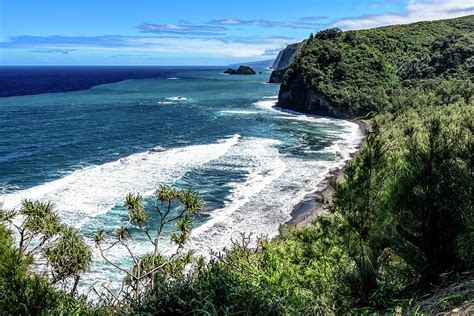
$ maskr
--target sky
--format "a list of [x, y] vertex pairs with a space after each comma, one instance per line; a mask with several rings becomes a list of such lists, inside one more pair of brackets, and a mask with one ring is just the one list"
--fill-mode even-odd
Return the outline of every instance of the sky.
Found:
[[0, 0], [0, 65], [226, 65], [234, 63], [273, 59], [279, 51], [287, 45], [299, 41], [322, 29], [336, 27], [343, 29], [362, 29], [386, 25], [407, 23], [425, 20], [434, 20], [474, 14], [474, 0], [288, 0], [284, 1], [276, 0], [106, 0]]

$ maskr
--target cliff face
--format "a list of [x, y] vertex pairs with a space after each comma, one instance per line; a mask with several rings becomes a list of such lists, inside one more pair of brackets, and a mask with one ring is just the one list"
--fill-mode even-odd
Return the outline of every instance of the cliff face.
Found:
[[301, 74], [292, 75], [285, 83], [285, 74], [291, 60], [301, 45], [303, 43], [297, 43], [286, 46], [286, 48], [279, 53], [273, 64], [272, 68], [274, 69], [270, 77], [269, 83], [281, 83], [278, 99], [278, 103], [281, 108], [293, 110], [300, 112], [309, 113], [318, 115], [345, 118], [346, 116], [331, 105], [325, 96], [314, 92], [304, 81]]
[[284, 76], [287, 69], [285, 67], [284, 69], [278, 70], [273, 70], [270, 76], [269, 83], [282, 83], [284, 80]]
[[278, 104], [281, 108], [293, 110], [300, 112], [339, 118], [347, 118], [347, 116], [336, 108], [332, 106], [325, 96], [314, 92], [307, 84], [306, 85], [300, 73], [291, 77], [285, 82], [281, 84], [278, 99]]
[[291, 57], [293, 56], [297, 49], [300, 44], [300, 43], [289, 44], [284, 50], [280, 51], [271, 68], [275, 70], [280, 70], [288, 67]]
[[271, 68], [274, 69], [270, 77], [269, 83], [279, 83], [283, 82], [285, 72], [292, 58], [298, 49], [300, 43], [296, 43], [289, 45], [284, 49], [280, 51]]

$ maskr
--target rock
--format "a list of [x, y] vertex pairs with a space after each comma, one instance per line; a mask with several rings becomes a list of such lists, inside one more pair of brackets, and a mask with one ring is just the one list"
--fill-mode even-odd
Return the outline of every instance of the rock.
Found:
[[237, 73], [238, 74], [256, 74], [254, 70], [251, 68], [247, 66], [242, 65], [238, 68]]
[[225, 71], [223, 72], [226, 74], [236, 74], [236, 70], [232, 69], [233, 68], [229, 68]]
[[149, 150], [149, 153], [154, 153], [166, 151], [166, 149], [160, 146], [156, 146], [158, 147], [152, 148], [153, 149]]
[[241, 65], [237, 70], [231, 69], [233, 68], [228, 68], [224, 73], [228, 74], [247, 75], [252, 75], [256, 74], [254, 70], [251, 68], [247, 66]]
[[286, 73], [286, 67], [285, 69], [277, 70], [272, 71], [271, 75], [270, 76], [269, 83], [282, 83], [284, 79], [285, 71]]

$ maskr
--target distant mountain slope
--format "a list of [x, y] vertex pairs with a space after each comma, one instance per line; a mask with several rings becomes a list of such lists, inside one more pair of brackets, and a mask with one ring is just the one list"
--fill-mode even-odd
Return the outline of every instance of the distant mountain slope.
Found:
[[298, 50], [302, 43], [295, 43], [288, 45], [284, 50], [280, 51], [276, 58], [271, 67], [273, 70], [269, 80], [270, 83], [280, 83], [284, 80], [284, 75], [293, 57]]
[[275, 70], [281, 70], [287, 68], [292, 57], [297, 50], [300, 43], [289, 44], [284, 50], [280, 51], [272, 65], [271, 68]]
[[342, 116], [361, 115], [371, 112], [377, 112], [391, 107], [390, 95], [400, 87], [409, 84], [419, 84], [429, 80], [439, 79], [464, 80], [473, 81], [474, 67], [474, 15], [454, 19], [383, 27], [367, 30], [341, 32], [338, 28], [323, 31], [303, 42], [302, 47], [286, 72], [285, 79], [280, 89], [279, 102], [281, 106], [327, 115]]

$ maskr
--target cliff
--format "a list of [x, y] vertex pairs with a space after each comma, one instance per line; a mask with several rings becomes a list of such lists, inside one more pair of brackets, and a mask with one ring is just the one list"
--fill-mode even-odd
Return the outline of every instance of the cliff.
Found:
[[273, 83], [279, 83], [283, 82], [285, 72], [301, 44], [302, 43], [295, 43], [290, 45], [289, 45], [278, 54], [272, 66], [273, 71], [268, 82]]
[[309, 86], [305, 83], [302, 76], [299, 74], [286, 82], [281, 84], [278, 97], [278, 104], [281, 108], [294, 110], [300, 112], [339, 118], [347, 118], [347, 115], [331, 104], [327, 97], [322, 94], [318, 94]]
[[275, 70], [279, 70], [287, 68], [291, 59], [297, 50], [300, 43], [289, 44], [284, 50], [280, 51], [275, 60], [273, 63], [271, 68]]
[[[282, 82], [279, 94], [279, 107], [321, 115], [327, 115], [341, 118], [366, 116], [389, 110], [394, 111], [410, 106], [408, 97], [406, 102], [392, 102], [401, 93], [408, 93], [409, 89], [419, 91], [434, 91], [443, 83], [470, 87], [474, 79], [472, 60], [474, 53], [474, 38], [472, 29], [474, 15], [453, 19], [383, 27], [373, 29], [344, 32], [336, 28], [322, 31], [302, 42], [293, 56], [286, 70], [277, 69], [272, 75], [271, 82]], [[283, 63], [284, 50], [274, 63]]]

